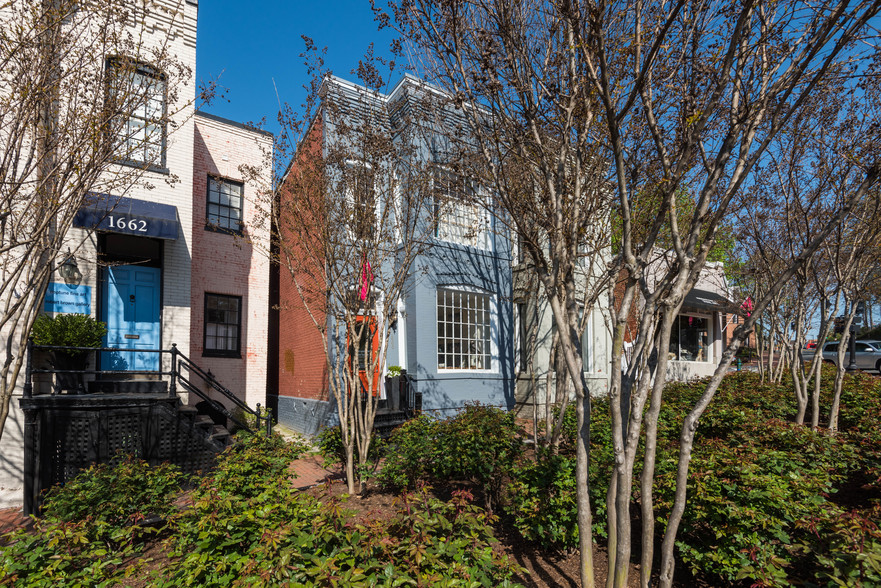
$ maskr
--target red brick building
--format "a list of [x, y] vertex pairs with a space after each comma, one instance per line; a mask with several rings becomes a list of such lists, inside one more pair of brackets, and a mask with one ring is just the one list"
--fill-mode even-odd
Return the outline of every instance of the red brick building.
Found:
[[[208, 370], [228, 389], [238, 395], [252, 407], [266, 404], [269, 322], [269, 228], [265, 210], [270, 202], [259, 186], [271, 187], [271, 134], [211, 115], [199, 112], [195, 117], [193, 181], [190, 348], [184, 351], [204, 370]], [[246, 178], [242, 170], [243, 165], [258, 167], [265, 162], [265, 171], [259, 178]]]

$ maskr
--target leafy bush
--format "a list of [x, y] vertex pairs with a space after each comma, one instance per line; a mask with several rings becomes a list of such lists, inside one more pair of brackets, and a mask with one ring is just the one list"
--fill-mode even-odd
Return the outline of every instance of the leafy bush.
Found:
[[811, 540], [802, 545], [806, 553], [815, 554], [821, 569], [816, 573], [816, 578], [821, 581], [826, 580], [830, 585], [856, 587], [881, 586], [881, 531], [878, 526], [878, 522], [881, 518], [881, 505], [876, 505], [867, 512], [852, 511], [847, 513], [827, 512], [825, 517], [813, 519], [801, 525], [812, 533]]
[[295, 475], [289, 470], [291, 462], [300, 457], [309, 449], [303, 440], [288, 442], [278, 435], [267, 435], [262, 432], [240, 432], [236, 437], [237, 443], [229, 447], [218, 459], [218, 463], [211, 476], [203, 480], [203, 484], [208, 483], [222, 495], [243, 499], [251, 498], [259, 494], [266, 488], [271, 487], [278, 481], [288, 482]]
[[439, 430], [442, 426], [441, 422], [426, 414], [420, 414], [394, 430], [388, 441], [388, 454], [377, 478], [380, 485], [394, 490], [414, 489], [419, 481], [429, 480], [435, 476], [437, 463], [440, 458], [438, 441], [440, 437]]
[[482, 491], [488, 508], [499, 500], [501, 491], [517, 460], [522, 453], [522, 446], [513, 413], [474, 403], [468, 404], [454, 417], [444, 420], [436, 420], [426, 416], [421, 416], [402, 426], [390, 437], [388, 455], [379, 479], [385, 486], [395, 488], [413, 488], [418, 481], [440, 481], [463, 480], [473, 483]]
[[184, 476], [177, 466], [167, 463], [154, 467], [130, 454], [112, 463], [94, 464], [66, 484], [52, 487], [45, 497], [41, 513], [45, 519], [66, 522], [89, 521], [97, 525], [106, 525], [112, 527], [124, 527], [138, 522], [151, 515], [166, 518], [177, 510], [172, 501], [180, 489]]
[[8, 545], [0, 550], [0, 585], [8, 584], [34, 586], [79, 585], [114, 585], [134, 568], [126, 570], [124, 564], [141, 550], [140, 538], [156, 530], [137, 525], [149, 515], [167, 517], [176, 511], [173, 502], [184, 476], [177, 467], [169, 464], [154, 467], [133, 457], [126, 457], [117, 463], [92, 466], [63, 486], [56, 486], [47, 494], [43, 508], [43, 518], [35, 520], [33, 533], [19, 531], [7, 537]]
[[[53, 318], [45, 314], [40, 314], [35, 321], [32, 330], [32, 336], [35, 344], [40, 345], [84, 347], [99, 347], [107, 331], [105, 323], [96, 320], [89, 315], [81, 314], [60, 314]], [[74, 350], [67, 353], [80, 353]]]
[[576, 548], [578, 544], [577, 511], [575, 474], [575, 459], [568, 456], [551, 454], [526, 463], [515, 469], [508, 495], [510, 503], [506, 507], [506, 511], [512, 515], [514, 526], [524, 538], [549, 546], [568, 549]]
[[296, 585], [310, 586], [399, 585], [427, 585], [511, 586], [510, 577], [520, 569], [493, 551], [488, 516], [468, 501], [468, 494], [459, 494], [448, 504], [429, 497], [427, 490], [401, 499], [399, 510], [390, 521], [377, 520], [368, 525], [354, 523], [338, 498], [323, 503], [292, 488], [284, 477], [257, 479], [250, 489], [229, 493], [230, 467], [239, 470], [237, 460], [222, 459], [214, 475], [206, 478], [195, 493], [194, 509], [179, 518], [170, 567], [157, 573], [153, 581], [160, 586], [198, 585], [205, 586]]
[[[856, 585], [852, 578], [875, 572], [877, 537], [868, 521], [877, 520], [877, 512], [857, 514], [838, 526], [845, 512], [835, 495], [847, 480], [857, 480], [861, 489], [881, 497], [881, 396], [876, 379], [864, 376], [846, 378], [842, 400], [841, 430], [838, 436], [789, 423], [796, 410], [789, 383], [763, 385], [755, 373], [741, 372], [725, 378], [715, 398], [699, 422], [688, 485], [688, 502], [678, 537], [678, 555], [694, 572], [734, 582], [748, 579], [756, 586], [782, 586], [819, 580], [830, 585]], [[575, 411], [571, 406], [564, 417], [564, 439], [558, 456], [541, 456], [515, 470], [506, 509], [519, 533], [530, 540], [567, 548], [577, 544], [574, 471]], [[685, 415], [703, 390], [703, 383], [670, 383], [664, 389], [664, 404], [658, 422], [658, 448], [654, 494], [657, 519], [664, 523], [672, 505], [680, 428]], [[610, 420], [607, 401], [593, 401], [589, 477], [591, 488], [606, 488], [612, 467]], [[606, 514], [604, 493], [591, 492], [596, 534], [603, 537]], [[828, 406], [832, 372], [824, 369], [824, 406]], [[634, 471], [640, 472], [642, 452], [640, 447]], [[638, 500], [638, 486], [634, 488], [634, 502]]]

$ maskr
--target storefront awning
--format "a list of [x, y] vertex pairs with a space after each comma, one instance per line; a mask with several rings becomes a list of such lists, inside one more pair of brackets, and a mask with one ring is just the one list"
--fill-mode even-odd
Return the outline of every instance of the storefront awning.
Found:
[[74, 219], [73, 226], [90, 229], [165, 239], [178, 239], [179, 223], [176, 206], [104, 194], [89, 194], [86, 203], [78, 212]]
[[731, 313], [736, 311], [736, 305], [720, 294], [714, 292], [698, 289], [692, 289], [685, 297], [683, 303], [683, 308], [689, 308]]

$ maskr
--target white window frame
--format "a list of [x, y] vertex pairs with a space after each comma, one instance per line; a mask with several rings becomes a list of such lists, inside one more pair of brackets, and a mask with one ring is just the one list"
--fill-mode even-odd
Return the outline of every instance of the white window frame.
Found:
[[346, 159], [345, 164], [345, 168], [342, 179], [344, 187], [345, 197], [345, 203], [348, 209], [352, 211], [352, 215], [346, 224], [346, 229], [350, 240], [354, 241], [359, 238], [355, 231], [354, 223], [357, 217], [356, 205], [357, 205], [354, 192], [348, 178], [349, 170], [354, 170], [361, 167], [374, 173], [373, 178], [374, 218], [374, 227], [375, 235], [379, 233], [381, 215], [380, 204], [376, 189], [376, 178], [375, 171], [372, 164], [360, 160], [350, 159]]
[[[123, 137], [119, 147], [121, 152], [118, 163], [138, 165], [146, 165], [148, 169], [166, 169], [167, 115], [167, 81], [164, 75], [145, 63], [123, 56], [115, 56], [107, 59], [108, 83], [108, 95], [112, 96], [115, 84], [121, 83], [123, 104], [118, 105], [123, 109], [133, 106], [134, 112], [119, 112], [117, 116], [123, 121], [122, 128]], [[141, 96], [137, 93], [138, 86], [157, 90]]]
[[[435, 312], [435, 371], [439, 374], [460, 374], [464, 373], [477, 374], [499, 373], [498, 340], [499, 330], [497, 294], [477, 287], [454, 285], [439, 285], [436, 289], [434, 298]], [[490, 364], [489, 368], [478, 369], [464, 368], [441, 368], [438, 361], [438, 350], [439, 336], [437, 327], [440, 318], [438, 302], [438, 294], [443, 291], [456, 292], [485, 296], [488, 298], [489, 324], [489, 348]]]
[[[448, 190], [442, 203], [436, 198], [434, 203], [435, 219], [436, 224], [434, 233], [437, 240], [486, 251], [492, 251], [492, 217], [486, 209], [475, 203], [467, 203], [459, 199], [455, 200]], [[441, 174], [451, 177], [456, 183], [463, 182], [463, 192], [465, 183], [470, 183], [475, 194], [482, 194], [482, 187], [474, 180], [457, 174], [445, 166], [436, 166], [433, 179], [436, 195], [442, 188], [438, 179]], [[474, 237], [469, 236], [468, 227], [474, 227]], [[451, 216], [458, 218], [458, 222], [449, 220]], [[454, 234], [457, 230], [463, 233], [460, 235]]]

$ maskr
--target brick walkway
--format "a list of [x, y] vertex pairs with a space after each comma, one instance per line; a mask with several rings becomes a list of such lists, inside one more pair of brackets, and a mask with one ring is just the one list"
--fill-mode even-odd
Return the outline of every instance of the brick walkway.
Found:
[[[322, 465], [323, 461], [320, 455], [309, 455], [291, 463], [291, 471], [296, 475], [294, 486], [299, 489], [305, 489], [329, 480], [338, 480], [344, 477], [339, 468], [329, 472]], [[0, 536], [29, 525], [31, 519], [24, 516], [21, 507], [0, 509]]]

